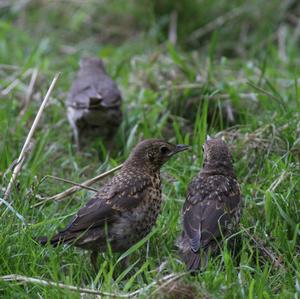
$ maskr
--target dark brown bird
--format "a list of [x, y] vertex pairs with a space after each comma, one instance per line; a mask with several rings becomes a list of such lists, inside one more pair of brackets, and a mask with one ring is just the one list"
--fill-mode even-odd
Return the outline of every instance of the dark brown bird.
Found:
[[[148, 234], [155, 223], [160, 210], [161, 200], [161, 189], [160, 168], [166, 162], [175, 154], [189, 148], [185, 145], [175, 145], [161, 140], [153, 139], [149, 139], [141, 142], [135, 147], [118, 174], [102, 187], [95, 197], [88, 202], [84, 207], [80, 209], [73, 221], [63, 230], [50, 239], [49, 243], [55, 246], [63, 243], [67, 244], [70, 243], [78, 247], [84, 248], [92, 251], [91, 260], [95, 266], [98, 252], [104, 252], [107, 248], [107, 242], [109, 242], [112, 250], [116, 252], [123, 252]], [[41, 244], [46, 244], [48, 240], [46, 236], [39, 240]]]
[[67, 113], [68, 119], [72, 128], [75, 142], [78, 149], [96, 138], [101, 138], [105, 141], [110, 141], [115, 134], [122, 120], [121, 104], [122, 100], [121, 94], [115, 82], [109, 76], [106, 72], [104, 65], [101, 59], [95, 58], [85, 58], [80, 61], [80, 69], [78, 72], [76, 80], [73, 83], [67, 98]]
[[179, 246], [183, 259], [189, 270], [196, 270], [202, 268], [206, 265], [209, 252], [213, 253], [218, 251], [218, 241], [222, 240], [222, 235], [227, 235], [232, 232], [239, 221], [241, 213], [241, 197], [239, 185], [235, 177], [231, 156], [227, 146], [221, 139], [213, 139], [209, 137], [204, 146], [204, 163], [203, 168], [190, 184], [188, 190], [188, 195], [183, 208], [183, 232], [179, 242]]

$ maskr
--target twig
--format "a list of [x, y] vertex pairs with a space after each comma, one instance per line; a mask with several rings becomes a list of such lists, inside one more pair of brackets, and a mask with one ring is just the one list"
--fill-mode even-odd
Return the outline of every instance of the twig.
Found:
[[185, 89], [198, 89], [203, 88], [203, 84], [197, 83], [184, 83], [186, 84], [170, 85], [161, 85], [159, 86], [159, 90], [167, 90], [171, 88], [174, 89], [178, 90]]
[[157, 281], [152, 282], [147, 286], [130, 293], [124, 294], [116, 293], [112, 293], [100, 291], [93, 289], [83, 288], [71, 285], [68, 285], [47, 280], [43, 280], [38, 278], [29, 277], [21, 275], [15, 274], [8, 275], [0, 277], [0, 280], [5, 281], [16, 281], [28, 283], [34, 283], [45, 286], [51, 286], [72, 291], [78, 292], [81, 294], [91, 294], [101, 296], [105, 296], [115, 298], [130, 298], [134, 297], [143, 293], [150, 288], [157, 284], [164, 282], [172, 281], [184, 275], [185, 273], [180, 275], [170, 274]]
[[42, 115], [44, 109], [52, 91], [58, 79], [59, 75], [59, 74], [60, 73], [56, 74], [50, 86], [42, 103], [37, 114], [30, 130], [24, 144], [18, 159], [17, 164], [13, 171], [13, 173], [7, 188], [4, 195], [4, 199], [7, 199], [12, 189], [12, 187], [22, 167], [25, 157], [25, 153], [27, 152], [29, 144], [35, 130]]
[[259, 86], [258, 86], [253, 82], [249, 80], [248, 82], [247, 80], [247, 84], [249, 85], [258, 91], [272, 98], [277, 101], [280, 106], [285, 110], [286, 110], [285, 106], [281, 99], [281, 98], [278, 97], [274, 95], [268, 91], [264, 89]]
[[177, 39], [177, 18], [178, 16], [177, 11], [173, 11], [171, 14], [170, 18], [169, 31], [168, 38], [170, 42], [174, 45], [176, 45]]
[[73, 184], [72, 185], [81, 187], [82, 189], [86, 189], [91, 191], [98, 192], [98, 190], [94, 188], [90, 187], [87, 186], [79, 183], [77, 183], [67, 179], [61, 178], [54, 176], [50, 175], [46, 175], [41, 181], [43, 181], [47, 178], [51, 178], [55, 180], [61, 181], [69, 184]]
[[31, 79], [28, 87], [24, 103], [24, 105], [20, 113], [21, 117], [26, 111], [28, 106], [33, 92], [33, 88], [35, 84], [37, 78], [38, 72], [37, 68], [36, 70], [35, 68], [32, 73]]
[[227, 100], [224, 102], [225, 106], [228, 120], [232, 123], [234, 123], [235, 119], [232, 106], [230, 101], [228, 100]]
[[192, 42], [195, 40], [200, 38], [208, 33], [213, 31], [217, 28], [222, 26], [227, 22], [239, 16], [243, 13], [248, 9], [250, 9], [246, 6], [242, 6], [242, 7], [237, 8], [230, 11], [223, 15], [218, 17], [204, 26], [198, 29], [191, 33], [189, 37], [185, 40], [188, 42]]
[[185, 272], [178, 275], [175, 275], [169, 279], [164, 282], [160, 281], [160, 284], [158, 288], [151, 293], [151, 297], [156, 293], [167, 286], [174, 281], [178, 280], [181, 277], [187, 274]]
[[[161, 85], [159, 86], [159, 90], [167, 90], [171, 89], [176, 90], [195, 89], [199, 89], [203, 88], [203, 84], [199, 83], [182, 83], [184, 84], [170, 85]], [[257, 99], [258, 93], [239, 93], [238, 96], [242, 98], [250, 98], [255, 101], [257, 101]], [[223, 94], [217, 93], [219, 94], [209, 95], [208, 98], [211, 99], [217, 98], [226, 99], [230, 98], [230, 94]], [[248, 83], [248, 80], [244, 80], [246, 81], [242, 83]]]
[[[69, 196], [82, 189], [82, 187], [78, 185], [70, 188], [62, 192], [57, 194], [50, 197], [39, 197], [40, 201], [41, 199], [42, 201], [35, 204], [31, 207], [35, 207], [43, 204], [51, 200], [57, 200], [55, 201], [61, 200], [66, 197]], [[124, 165], [122, 164], [106, 172], [99, 175], [80, 184], [81, 185], [86, 187], [91, 185], [105, 177], [118, 170]]]
[[0, 64], [0, 69], [9, 70], [20, 70], [21, 68], [20, 66], [5, 64]]
[[13, 275], [8, 275], [0, 277], [1, 280], [6, 281], [19, 281], [27, 283], [34, 283], [39, 284], [45, 286], [51, 286], [72, 291], [78, 292], [82, 294], [89, 294], [119, 298], [129, 298], [134, 296], [138, 294], [139, 292], [137, 291], [127, 294], [110, 293], [106, 292], [102, 292], [97, 290], [85, 288], [78, 287], [76, 286], [63, 284], [61, 283], [57, 283], [53, 281], [38, 279], [40, 278], [29, 277], [21, 275], [15, 274], [11, 274]]
[[9, 173], [13, 170], [18, 163], [18, 159], [15, 159], [9, 166], [6, 170], [3, 175], [3, 179], [6, 179], [6, 177], [8, 174]]
[[265, 255], [269, 257], [272, 262], [275, 266], [276, 267], [282, 266], [282, 262], [280, 258], [281, 257], [278, 257], [262, 244], [260, 243], [263, 243], [258, 241], [246, 230], [244, 230], [245, 232], [255, 244], [260, 251]]
[[290, 174], [289, 172], [285, 171], [283, 171], [279, 177], [273, 182], [272, 183], [270, 187], [269, 186], [270, 191], [274, 192], [277, 188]]
[[26, 225], [27, 227], [27, 224], [24, 217], [13, 208], [11, 204], [10, 204], [5, 200], [1, 198], [0, 199], [0, 205], [3, 204], [12, 212], [14, 213], [19, 220], [21, 220], [21, 221], [25, 227]]
[[287, 27], [284, 25], [280, 25], [278, 31], [278, 41], [279, 57], [285, 64], [288, 60], [287, 53], [286, 54], [287, 34]]
[[20, 82], [19, 78], [16, 79], [12, 82], [4, 89], [1, 91], [1, 95], [4, 96], [8, 95]]
[[19, 77], [22, 77], [24, 79], [28, 77], [32, 72], [32, 69], [28, 69], [22, 76], [22, 74], [21, 70], [17, 71], [17, 73], [12, 76], [11, 77], [12, 80], [10, 84], [4, 89], [0, 91], [0, 95], [3, 96], [5, 96], [9, 94], [17, 85], [21, 83]]

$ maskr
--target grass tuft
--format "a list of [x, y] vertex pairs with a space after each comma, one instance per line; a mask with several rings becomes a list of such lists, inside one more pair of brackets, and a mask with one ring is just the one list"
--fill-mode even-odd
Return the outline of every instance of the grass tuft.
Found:
[[[299, 298], [300, 211], [299, 207], [300, 183], [299, 171], [300, 161], [299, 22], [300, 6], [297, 1], [270, 1], [262, 5], [261, 1], [253, 0], [245, 4], [240, 1], [147, 1], [147, 5], [138, 1], [64, 1], [64, 6], [58, 1], [17, 1], [0, 2], [0, 197], [2, 199], [12, 174], [12, 165], [19, 154], [52, 78], [58, 72], [62, 73], [32, 139], [32, 147], [14, 184], [7, 204], [2, 204], [0, 212], [0, 293], [2, 298], [80, 298], [78, 288], [124, 295], [135, 294], [140, 298], [182, 298], [182, 292], [188, 298]], [[164, 203], [161, 214], [151, 234], [123, 254], [104, 253], [99, 259], [99, 272], [95, 274], [90, 264], [88, 253], [69, 246], [57, 248], [42, 247], [34, 241], [37, 236], [53, 234], [65, 225], [76, 212], [94, 193], [89, 190], [82, 190], [62, 201], [37, 206], [39, 195], [48, 196], [59, 193], [70, 187], [66, 182], [42, 182], [47, 174], [81, 183], [121, 164], [138, 141], [150, 137], [164, 138], [173, 142], [191, 144], [193, 153], [185, 153], [171, 160], [162, 170]], [[224, 139], [230, 147], [244, 198], [244, 210], [235, 250], [230, 249], [230, 240], [225, 240], [217, 257], [210, 259], [206, 270], [193, 276], [186, 273], [175, 244], [181, 230], [180, 212], [187, 192], [187, 186], [202, 164], [202, 145], [207, 133]], [[115, 139], [115, 151], [110, 154], [100, 140], [91, 146], [91, 150], [80, 154], [75, 152], [71, 139], [71, 130], [66, 119], [65, 102], [67, 92], [78, 68], [79, 57], [88, 54], [102, 57], [109, 72], [120, 86], [124, 99], [124, 120]], [[176, 43], [168, 40], [171, 16], [177, 15]], [[92, 187], [98, 190], [105, 180], [95, 183]], [[76, 288], [60, 288], [58, 283]], [[130, 259], [129, 265], [123, 265], [126, 258]], [[51, 286], [41, 281], [54, 282]]]

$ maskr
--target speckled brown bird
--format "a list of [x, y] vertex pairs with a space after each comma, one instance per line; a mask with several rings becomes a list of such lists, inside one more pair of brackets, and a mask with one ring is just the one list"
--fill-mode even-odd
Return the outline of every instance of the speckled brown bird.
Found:
[[215, 139], [209, 137], [204, 146], [204, 163], [203, 168], [190, 184], [188, 190], [188, 194], [183, 209], [183, 232], [179, 243], [179, 247], [183, 259], [187, 266], [188, 270], [196, 270], [205, 267], [209, 252], [214, 253], [218, 251], [218, 242], [222, 239], [222, 235], [227, 236], [233, 232], [240, 219], [241, 211], [241, 197], [239, 185], [234, 172], [232, 158], [227, 146], [221, 139]]
[[69, 122], [72, 128], [75, 142], [78, 149], [86, 145], [96, 138], [101, 138], [105, 141], [110, 141], [115, 134], [122, 120], [122, 113], [121, 108], [122, 98], [121, 93], [116, 84], [106, 72], [102, 59], [90, 57], [81, 59], [80, 64], [80, 69], [77, 74], [77, 77], [73, 83], [69, 92], [66, 103], [67, 105], [67, 114]]
[[110, 244], [112, 251], [117, 252], [122, 252], [126, 250], [148, 234], [155, 223], [160, 210], [162, 197], [161, 192], [160, 168], [166, 162], [175, 154], [189, 148], [185, 145], [174, 145], [165, 141], [156, 139], [149, 139], [141, 142], [135, 147], [118, 174], [102, 187], [95, 197], [88, 202], [83, 208], [81, 208], [71, 223], [48, 241], [47, 237], [43, 237], [39, 240], [42, 245], [48, 242], [54, 246], [64, 243], [66, 244], [70, 243], [78, 247], [84, 248], [92, 251], [91, 260], [94, 266], [96, 263], [97, 253], [107, 250], [107, 240]]

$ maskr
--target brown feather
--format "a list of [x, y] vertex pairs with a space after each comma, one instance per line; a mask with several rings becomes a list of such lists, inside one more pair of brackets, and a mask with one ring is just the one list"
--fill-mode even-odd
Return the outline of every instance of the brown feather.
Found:
[[94, 263], [97, 252], [104, 252], [107, 248], [107, 243], [109, 242], [112, 250], [118, 252], [126, 250], [148, 234], [155, 223], [160, 210], [161, 200], [161, 191], [160, 168], [165, 163], [175, 154], [183, 150], [187, 149], [187, 146], [177, 145], [177, 146], [161, 140], [154, 139], [150, 139], [141, 142], [136, 146], [129, 157], [125, 162], [120, 172], [102, 187], [95, 197], [90, 200], [84, 207], [80, 209], [75, 217], [67, 227], [58, 233], [48, 241], [46, 237], [40, 239], [41, 244], [46, 244], [48, 242], [54, 246], [65, 243], [93, 251], [92, 259]]
[[122, 120], [122, 113], [121, 109], [122, 99], [121, 93], [116, 84], [109, 76], [106, 72], [102, 60], [95, 58], [86, 58], [81, 61], [80, 68], [68, 94], [66, 102], [67, 106], [67, 114], [69, 122], [72, 128], [75, 141], [78, 147], [85, 145], [97, 138], [101, 138], [108, 141], [114, 136]]
[[187, 198], [183, 207], [183, 232], [179, 245], [183, 259], [189, 270], [194, 270], [206, 265], [207, 259], [207, 251], [217, 251], [218, 247], [218, 241], [222, 236], [229, 233], [239, 220], [236, 216], [240, 214], [239, 213], [241, 198], [239, 186], [235, 177], [232, 165], [232, 160], [225, 143], [217, 139], [213, 139], [213, 141], [208, 141], [206, 145], [205, 162], [203, 170], [193, 179], [189, 186]]

